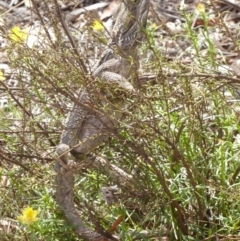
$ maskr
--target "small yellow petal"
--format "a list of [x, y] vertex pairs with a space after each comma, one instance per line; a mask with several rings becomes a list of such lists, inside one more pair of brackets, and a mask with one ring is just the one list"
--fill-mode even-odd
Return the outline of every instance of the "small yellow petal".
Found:
[[32, 207], [28, 207], [22, 210], [22, 215], [21, 215], [17, 217], [18, 221], [19, 221], [24, 224], [30, 225], [38, 220], [37, 216], [39, 213], [39, 211], [37, 210], [33, 210]]
[[158, 27], [157, 26], [156, 23], [152, 23], [151, 27], [154, 28]]
[[205, 12], [205, 5], [201, 3], [198, 4], [196, 9], [197, 13], [202, 14], [206, 13]]
[[6, 80], [5, 79], [4, 74], [0, 69], [0, 81]]
[[11, 41], [11, 42], [16, 43], [20, 43], [24, 42], [27, 38], [28, 35], [26, 29], [21, 30], [18, 26], [16, 26], [11, 29], [9, 34], [8, 35], [8, 36]]
[[104, 28], [101, 22], [102, 21], [96, 20], [95, 20], [92, 25], [92, 28], [96, 31], [102, 31]]

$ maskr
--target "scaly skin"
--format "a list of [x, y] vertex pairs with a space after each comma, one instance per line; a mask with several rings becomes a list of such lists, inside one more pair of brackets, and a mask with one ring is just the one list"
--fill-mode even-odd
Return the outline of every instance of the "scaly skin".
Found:
[[[73, 195], [73, 190], [74, 170], [70, 168], [69, 160], [71, 159], [68, 153], [70, 152], [75, 156], [83, 160], [85, 156], [109, 137], [109, 130], [115, 127], [122, 115], [120, 111], [115, 111], [111, 110], [111, 105], [105, 109], [109, 109], [104, 113], [94, 110], [90, 111], [91, 103], [91, 99], [89, 93], [86, 89], [79, 90], [78, 103], [75, 103], [72, 109], [68, 115], [64, 130], [62, 134], [60, 143], [56, 149], [58, 157], [55, 168], [57, 172], [57, 186], [56, 199], [63, 212], [66, 219], [73, 227], [76, 233], [85, 240], [89, 241], [104, 240], [116, 240], [111, 235], [95, 232], [88, 228], [80, 218], [74, 206]], [[113, 92], [116, 87], [120, 91], [131, 94], [136, 91], [128, 79], [132, 71], [132, 67], [127, 59], [130, 57], [137, 61], [137, 56], [136, 49], [140, 42], [143, 36], [143, 32], [141, 29], [145, 27], [147, 19], [149, 7], [149, 0], [122, 0], [119, 5], [113, 17], [114, 22], [112, 30], [112, 36], [107, 48], [104, 52], [97, 66], [92, 73], [93, 78], [105, 84], [114, 85]], [[118, 105], [120, 109], [125, 106], [124, 99]]]

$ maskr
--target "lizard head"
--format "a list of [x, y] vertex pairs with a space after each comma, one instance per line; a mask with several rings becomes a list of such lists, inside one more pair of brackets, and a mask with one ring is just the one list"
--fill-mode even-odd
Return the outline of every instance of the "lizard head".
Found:
[[123, 50], [130, 49], [138, 44], [139, 41], [141, 40], [142, 34], [139, 34], [142, 27], [143, 29], [146, 25], [149, 8], [149, 0], [121, 0], [117, 9], [113, 17], [114, 21], [113, 25], [112, 40], [112, 44], [115, 44]]

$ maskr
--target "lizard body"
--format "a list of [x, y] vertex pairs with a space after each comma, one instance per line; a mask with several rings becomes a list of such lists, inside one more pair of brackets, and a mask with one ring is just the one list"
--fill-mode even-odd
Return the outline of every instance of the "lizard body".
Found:
[[[72, 109], [68, 115], [64, 130], [62, 133], [60, 144], [56, 147], [56, 152], [58, 156], [58, 160], [55, 168], [57, 172], [57, 191], [56, 195], [57, 201], [60, 206], [67, 220], [74, 225], [75, 231], [85, 240], [93, 241], [99, 238], [99, 234], [90, 230], [81, 220], [78, 216], [74, 207], [73, 194], [73, 170], [64, 167], [68, 166], [68, 153], [70, 150], [73, 156], [83, 156], [90, 152], [108, 138], [110, 129], [117, 125], [117, 120], [121, 118], [121, 111], [111, 111], [110, 106], [107, 113], [102, 113], [94, 109], [91, 101], [91, 95], [87, 89], [81, 89], [78, 94], [78, 102], [74, 104]], [[146, 25], [149, 7], [149, 0], [121, 0], [119, 5], [113, 17], [114, 22], [112, 30], [112, 35], [107, 48], [103, 53], [99, 62], [92, 72], [93, 78], [101, 82], [116, 86], [122, 91], [131, 94], [136, 91], [128, 79], [131, 73], [131, 66], [128, 60], [129, 56], [135, 60], [137, 58], [136, 49], [140, 42], [143, 36], [142, 30]], [[120, 110], [124, 103], [124, 99], [120, 104]]]
[[[127, 58], [131, 57], [137, 60], [136, 52], [136, 48], [139, 44], [143, 34], [140, 28], [145, 27], [147, 18], [149, 4], [149, 0], [123, 0], [119, 5], [114, 17], [113, 33], [107, 48], [102, 55], [97, 67], [93, 71], [92, 76], [105, 83], [114, 84], [130, 94], [135, 92], [134, 88], [131, 83], [127, 80], [131, 72], [131, 66]], [[108, 137], [107, 130], [115, 125], [114, 119], [120, 118], [120, 113], [118, 112], [111, 120], [105, 116], [97, 113], [92, 113], [75, 103], [68, 116], [66, 123], [66, 129], [62, 132], [61, 143], [69, 146], [73, 153], [85, 154], [92, 150]], [[78, 99], [80, 103], [91, 106], [91, 100], [86, 90], [81, 90]]]

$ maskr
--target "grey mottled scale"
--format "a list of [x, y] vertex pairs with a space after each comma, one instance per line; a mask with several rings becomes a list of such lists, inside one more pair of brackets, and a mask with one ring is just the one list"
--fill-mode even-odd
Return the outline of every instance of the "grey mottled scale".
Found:
[[[103, 85], [103, 90], [96, 90], [107, 98], [117, 99], [117, 103], [114, 104], [116, 108], [112, 108], [110, 101], [101, 102], [101, 108], [95, 109], [96, 102], [92, 101], [91, 96], [87, 90], [79, 90], [77, 100], [68, 115], [62, 135], [60, 143], [56, 149], [58, 157], [55, 167], [57, 172], [56, 185], [56, 199], [58, 204], [61, 208], [66, 219], [72, 226], [77, 234], [86, 241], [109, 240], [120, 240], [115, 238], [98, 233], [89, 228], [84, 222], [75, 208], [74, 198], [74, 174], [76, 170], [74, 169], [75, 163], [70, 161], [71, 159], [68, 154], [69, 151], [80, 160], [85, 158], [84, 155], [90, 152], [108, 138], [112, 128], [115, 128], [125, 108], [126, 102], [124, 98], [126, 92], [130, 95], [134, 90], [133, 86], [129, 83], [128, 79], [136, 70], [132, 71], [128, 58], [137, 61], [136, 47], [141, 40], [143, 33], [139, 30], [146, 24], [149, 5], [149, 0], [120, 0], [120, 5], [113, 17], [114, 21], [112, 32], [112, 37], [108, 44], [108, 49], [105, 50], [96, 68], [93, 68], [92, 75], [94, 83], [98, 84], [101, 89], [101, 83], [105, 83], [110, 83], [110, 89], [104, 84]], [[115, 195], [113, 187], [109, 189], [104, 189], [103, 192], [107, 201], [111, 203], [115, 201]], [[133, 65], [137, 68], [137, 64]], [[125, 93], [122, 95], [121, 91]]]
[[[120, 4], [113, 17], [115, 19], [112, 30], [112, 37], [108, 44], [108, 48], [103, 53], [97, 67], [92, 71], [92, 76], [100, 81], [107, 83], [114, 84], [114, 87], [112, 88], [113, 94], [115, 89], [131, 94], [135, 91], [133, 85], [128, 81], [131, 71], [131, 67], [128, 58], [131, 56], [137, 62], [136, 52], [136, 48], [142, 37], [141, 27], [145, 26], [148, 12], [148, 1], [139, 0], [133, 1], [123, 0]], [[121, 111], [115, 114], [113, 110], [105, 111], [105, 115], [98, 113], [91, 113], [84, 108], [85, 103], [88, 107], [90, 100], [88, 93], [84, 90], [82, 90], [77, 103], [75, 103], [67, 118], [64, 130], [62, 134], [60, 143], [68, 145], [73, 153], [86, 154], [96, 147], [108, 137], [108, 130], [117, 124], [117, 118], [121, 118]], [[107, 117], [107, 113], [114, 116]], [[125, 103], [120, 103], [123, 108]], [[79, 101], [82, 105], [78, 105]]]

